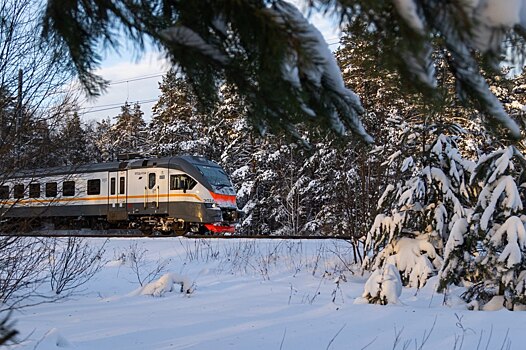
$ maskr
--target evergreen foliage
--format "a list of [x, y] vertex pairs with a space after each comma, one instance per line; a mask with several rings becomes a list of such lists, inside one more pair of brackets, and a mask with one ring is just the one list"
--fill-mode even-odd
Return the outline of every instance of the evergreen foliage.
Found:
[[[514, 147], [510, 146], [482, 157], [477, 164], [471, 179], [473, 184], [481, 187], [473, 216], [469, 220], [471, 226], [469, 231], [465, 233], [463, 237], [450, 245], [455, 247], [450, 254], [458, 256], [458, 250], [463, 249], [464, 255], [469, 252], [473, 255], [468, 262], [463, 262], [457, 269], [470, 274], [466, 274], [473, 282], [465, 294], [465, 298], [469, 301], [473, 301], [473, 307], [480, 308], [494, 296], [504, 296], [505, 307], [512, 310], [516, 304], [525, 304], [526, 300], [524, 277], [526, 269], [526, 233], [524, 225], [526, 218], [522, 213], [524, 196], [521, 184], [525, 183], [526, 158]], [[467, 264], [470, 268], [466, 269]]]
[[87, 163], [91, 160], [90, 154], [88, 152], [88, 142], [86, 136], [86, 131], [83, 127], [78, 113], [72, 113], [74, 114], [65, 120], [65, 124], [56, 137], [62, 146], [60, 150], [57, 154], [60, 158], [57, 164], [64, 165], [75, 165]]
[[114, 151], [117, 152], [117, 155], [122, 154], [138, 153], [140, 154], [144, 152], [145, 138], [145, 130], [146, 124], [143, 118], [143, 113], [140, 108], [140, 104], [134, 104], [133, 107], [127, 102], [121, 108], [121, 113], [117, 115], [115, 124], [111, 127], [111, 131], [113, 142]]
[[172, 71], [167, 73], [160, 85], [161, 95], [158, 102], [152, 109], [153, 113], [152, 120], [148, 129], [148, 144], [152, 146], [148, 149], [153, 155], [162, 156], [184, 154], [191, 154], [208, 155], [210, 141], [206, 131], [207, 124], [204, 115], [190, 84], [183, 77], [178, 77], [176, 72]]
[[[92, 72], [99, 62], [97, 54], [101, 38], [106, 45], [117, 47], [117, 33], [122, 29], [141, 46], [146, 37], [164, 49], [181, 70], [168, 72], [160, 86], [161, 96], [153, 111], [153, 117], [147, 127], [139, 104], [124, 103], [119, 114], [91, 125], [83, 124], [73, 108], [45, 119], [31, 106], [17, 106], [12, 73], [9, 84], [0, 87], [0, 151], [2, 167], [17, 162], [19, 166], [37, 167], [116, 159], [121, 153], [140, 153], [146, 156], [201, 155], [220, 163], [232, 177], [238, 196], [238, 206], [245, 212], [237, 231], [241, 234], [286, 235], [329, 235], [349, 238], [355, 249], [355, 262], [361, 259], [361, 244], [367, 256], [363, 265], [373, 272], [364, 297], [370, 302], [397, 303], [401, 285], [419, 288], [438, 270], [440, 291], [445, 293], [451, 284], [465, 284], [465, 299], [480, 309], [495, 296], [503, 296], [509, 310], [526, 303], [526, 240], [524, 208], [524, 144], [497, 149], [520, 135], [512, 117], [521, 120], [526, 107], [524, 75], [508, 81], [494, 69], [502, 41], [514, 36], [522, 24], [509, 31], [504, 30], [512, 24], [483, 21], [489, 18], [483, 8], [464, 1], [313, 1], [308, 4], [327, 10], [339, 9], [347, 24], [335, 61], [320, 35], [293, 6], [282, 1], [162, 1], [138, 2], [93, 0], [68, 2], [47, 0], [44, 35], [60, 49], [68, 49], [71, 62], [89, 92], [98, 93], [103, 84]], [[507, 130], [499, 140], [486, 134], [482, 121]], [[277, 133], [282, 130], [312, 147], [308, 148]], [[375, 148], [357, 140], [352, 133], [369, 142], [374, 136]], [[18, 121], [24, 127], [13, 137]], [[337, 139], [326, 129], [345, 136]]]
[[411, 133], [401, 138], [403, 143], [395, 146], [396, 151], [387, 161], [393, 164], [400, 164], [395, 158], [401, 157], [402, 161], [400, 167], [401, 175], [400, 180], [393, 184], [388, 185], [378, 203], [380, 212], [376, 217], [367, 237], [366, 249], [372, 250], [373, 254], [364, 266], [375, 269], [388, 263], [394, 264], [401, 271], [403, 284], [420, 288], [431, 274], [442, 266], [440, 256], [443, 250], [443, 242], [448, 238], [450, 230], [456, 221], [466, 217], [466, 211], [469, 207], [468, 177], [473, 166], [460, 155], [454, 138], [443, 133], [434, 125], [424, 128], [408, 128], [402, 124], [402, 129]]
[[[172, 62], [182, 68], [200, 99], [210, 106], [219, 99], [219, 86], [223, 80], [238, 87], [250, 111], [247, 117], [261, 132], [271, 129], [283, 129], [300, 138], [295, 123], [302, 121], [311, 121], [342, 134], [352, 131], [368, 142], [373, 141], [361, 125], [364, 109], [356, 95], [344, 87], [340, 73], [320, 33], [312, 27], [294, 6], [284, 1], [241, 1], [223, 0], [130, 2], [126, 1], [109, 2], [104, 0], [70, 1], [48, 0], [43, 22], [43, 37], [54, 46], [68, 51], [71, 63], [88, 92], [96, 94], [104, 87], [104, 82], [92, 72], [102, 60], [98, 52], [101, 43], [117, 49], [122, 33], [133, 40], [140, 51], [146, 39], [165, 49]], [[445, 66], [455, 78], [458, 95], [472, 102], [513, 139], [521, 138], [519, 128], [490, 89], [481, 72], [479, 56], [490, 62], [483, 67], [497, 67], [504, 49], [503, 42], [511, 38], [518, 47], [515, 57], [521, 59], [525, 22], [517, 14], [522, 10], [522, 2], [508, 3], [515, 8], [505, 13], [496, 10], [499, 1], [475, 2], [456, 0], [446, 2], [409, 0], [369, 1], [316, 0], [308, 2], [310, 8], [340, 12], [343, 23], [350, 23], [352, 29], [371, 32], [368, 47], [376, 49], [380, 60], [388, 67], [397, 69], [405, 79], [430, 96], [435, 94], [437, 85], [432, 44], [439, 45], [444, 52]]]

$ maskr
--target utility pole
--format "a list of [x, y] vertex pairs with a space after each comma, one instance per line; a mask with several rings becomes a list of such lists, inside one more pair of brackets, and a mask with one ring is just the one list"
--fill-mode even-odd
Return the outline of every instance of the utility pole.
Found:
[[18, 75], [18, 92], [17, 101], [15, 127], [15, 134], [16, 138], [15, 140], [16, 144], [15, 147], [17, 166], [20, 159], [21, 143], [21, 139], [22, 117], [23, 113], [22, 112], [22, 94], [23, 74], [23, 70], [19, 68]]

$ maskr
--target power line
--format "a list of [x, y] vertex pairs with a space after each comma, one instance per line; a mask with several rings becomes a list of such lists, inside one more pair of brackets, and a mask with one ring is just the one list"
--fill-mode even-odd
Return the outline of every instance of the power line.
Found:
[[[87, 110], [80, 113], [84, 115], [87, 114], [100, 112], [119, 108], [123, 106], [123, 103], [112, 103], [114, 104], [100, 105], [95, 106], [83, 107], [79, 108], [79, 110]], [[160, 77], [165, 75], [168, 71], [165, 72], [138, 76], [120, 80], [114, 81], [110, 81], [107, 85], [115, 85], [138, 81]], [[330, 46], [340, 44], [339, 38], [333, 37], [326, 40], [327, 45]], [[149, 103], [154, 102], [158, 100], [158, 98], [145, 99], [147, 100], [136, 101], [136, 103]], [[328, 42], [337, 39], [339, 41]], [[82, 89], [80, 87], [73, 90], [76, 90]]]
[[163, 76], [168, 72], [163, 72], [165, 73], [160, 73], [148, 75], [141, 76], [125, 79], [117, 81], [109, 81], [111, 82], [107, 85], [114, 85], [121, 84], [129, 82], [144, 80], [159, 77]]
[[[108, 106], [104, 108], [100, 108], [103, 106], [101, 106], [83, 107], [79, 109], [87, 109], [94, 108], [93, 110], [89, 110], [81, 113], [83, 115], [110, 110], [115, 109], [121, 108], [123, 105], [123, 103], [117, 103], [113, 104], [105, 105]], [[155, 98], [154, 99], [150, 99], [135, 101], [135, 103], [140, 104], [145, 104], [155, 102], [159, 99]]]

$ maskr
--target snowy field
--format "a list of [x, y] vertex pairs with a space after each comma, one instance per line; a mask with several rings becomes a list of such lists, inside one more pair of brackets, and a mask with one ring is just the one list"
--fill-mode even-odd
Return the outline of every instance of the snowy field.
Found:
[[[468, 311], [457, 296], [462, 289], [452, 291], [444, 306], [444, 296], [433, 292], [433, 280], [422, 290], [404, 289], [401, 299], [402, 305], [377, 306], [359, 303], [366, 277], [352, 271], [352, 251], [348, 242], [335, 240], [202, 240], [183, 238], [113, 239], [106, 242], [103, 269], [74, 295], [62, 301], [26, 308], [13, 314], [21, 343], [10, 349], [60, 349], [64, 348], [93, 350], [128, 349], [418, 349], [524, 349], [526, 317], [523, 312], [497, 311]], [[101, 246], [105, 239], [90, 239], [90, 245]]]

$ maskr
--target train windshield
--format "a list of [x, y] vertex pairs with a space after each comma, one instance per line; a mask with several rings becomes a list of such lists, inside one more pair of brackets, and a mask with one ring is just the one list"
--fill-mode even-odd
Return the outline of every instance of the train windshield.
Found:
[[210, 183], [212, 185], [217, 188], [230, 187], [232, 186], [230, 180], [225, 172], [221, 168], [217, 167], [213, 167], [201, 165], [196, 165], [197, 168]]

